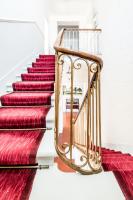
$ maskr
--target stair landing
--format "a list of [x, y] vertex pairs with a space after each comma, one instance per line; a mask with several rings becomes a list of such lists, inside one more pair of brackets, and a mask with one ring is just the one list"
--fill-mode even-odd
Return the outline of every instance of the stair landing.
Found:
[[55, 165], [49, 168], [51, 169], [48, 170], [41, 170], [37, 171], [33, 185], [32, 191], [30, 196], [30, 200], [42, 199], [53, 200], [73, 200], [71, 199], [80, 200], [125, 200], [125, 199], [114, 176], [112, 172], [106, 173], [104, 172], [96, 175], [86, 176], [81, 175], [77, 173], [64, 173], [58, 170], [55, 163]]

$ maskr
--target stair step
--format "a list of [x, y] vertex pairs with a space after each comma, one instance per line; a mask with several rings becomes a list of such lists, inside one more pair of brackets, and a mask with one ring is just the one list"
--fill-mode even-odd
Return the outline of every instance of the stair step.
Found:
[[54, 82], [52, 81], [42, 82], [44, 81], [38, 82], [40, 81], [20, 81], [22, 82], [17, 82], [12, 84], [14, 91], [54, 91]]
[[39, 58], [55, 58], [55, 55], [41, 55], [40, 53]]
[[54, 81], [55, 79], [55, 73], [39, 74], [41, 73], [32, 73], [30, 74], [21, 74], [21, 77], [23, 81]]
[[34, 106], [39, 105], [37, 106], [42, 105], [51, 105], [51, 93], [35, 92], [37, 93], [27, 92], [22, 92], [16, 93], [18, 92], [15, 92], [1, 96], [1, 102], [2, 106]]
[[0, 108], [0, 129], [18, 129], [35, 128], [46, 128], [46, 116], [49, 110], [49, 108], [41, 106], [39, 107], [15, 107], [17, 108], [13, 107], [8, 108], [4, 107]]
[[51, 58], [38, 58], [37, 57], [36, 62], [42, 62], [54, 64], [55, 63], [55, 59]]
[[41, 68], [37, 67], [39, 68], [33, 67], [35, 68], [29, 68], [27, 69], [28, 73], [55, 73], [55, 69], [53, 68], [48, 68], [50, 69], [45, 68]]
[[32, 65], [32, 67], [44, 67], [48, 68], [51, 67], [55, 67], [55, 64], [48, 63], [44, 62], [33, 62]]
[[38, 163], [36, 156], [39, 145], [42, 139], [45, 134], [45, 130], [34, 130], [30, 131], [22, 130], [19, 131], [11, 130], [6, 131], [0, 130], [0, 166], [3, 165], [3, 166], [6, 165], [6, 166], [11, 165], [34, 165]]

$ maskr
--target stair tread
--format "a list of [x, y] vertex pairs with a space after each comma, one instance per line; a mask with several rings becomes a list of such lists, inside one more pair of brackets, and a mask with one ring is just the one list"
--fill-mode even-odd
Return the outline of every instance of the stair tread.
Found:
[[13, 83], [13, 89], [16, 91], [25, 91], [25, 90], [29, 91], [33, 90], [32, 91], [34, 90], [35, 91], [41, 90], [39, 91], [46, 91], [44, 90], [49, 91], [54, 91], [54, 81], [23, 81], [19, 82]]
[[52, 93], [45, 92], [47, 93], [39, 92], [35, 92], [37, 93], [31, 92], [22, 92], [16, 93], [18, 92], [14, 92], [1, 96], [1, 102], [3, 106], [25, 106], [23, 105], [27, 106], [30, 105], [28, 106], [39, 105], [51, 105], [51, 97]]
[[31, 74], [28, 73], [26, 74], [21, 74], [21, 77], [23, 81], [54, 81], [55, 79], [55, 73], [49, 73], [45, 74], [47, 73], [41, 74], [43, 73], [39, 74], [41, 73], [29, 73]]
[[32, 128], [45, 128], [46, 126], [46, 116], [49, 110], [49, 108], [47, 107], [41, 106], [39, 107], [13, 107], [7, 108], [9, 107], [4, 107], [0, 108], [0, 129], [9, 129]]
[[[25, 131], [27, 130], [13, 131], [14, 130], [4, 131], [0, 130], [0, 165], [32, 165], [36, 164], [36, 158], [37, 150], [38, 148], [45, 131], [43, 130], [39, 130]], [[8, 149], [7, 147], [8, 145]]]

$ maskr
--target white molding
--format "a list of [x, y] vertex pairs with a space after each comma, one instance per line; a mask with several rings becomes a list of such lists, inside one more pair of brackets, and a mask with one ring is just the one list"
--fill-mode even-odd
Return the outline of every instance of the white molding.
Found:
[[[27, 61], [33, 59], [33, 53], [32, 53], [30, 54], [24, 58], [13, 67], [12, 66], [11, 70], [6, 73], [0, 80], [0, 82], [7, 78], [10, 74], [21, 66], [23, 65], [23, 63], [27, 62], [25, 61], [29, 62]], [[38, 54], [39, 54], [39, 53], [38, 52]]]
[[14, 23], [34, 23], [35, 24], [37, 22], [33, 21], [24, 20], [10, 19], [1, 19], [0, 17], [0, 22]]
[[0, 23], [21, 23], [34, 24], [37, 28], [44, 40], [44, 34], [40, 27], [39, 26], [37, 22], [38, 21], [32, 21], [24, 20], [10, 19], [0, 19]]

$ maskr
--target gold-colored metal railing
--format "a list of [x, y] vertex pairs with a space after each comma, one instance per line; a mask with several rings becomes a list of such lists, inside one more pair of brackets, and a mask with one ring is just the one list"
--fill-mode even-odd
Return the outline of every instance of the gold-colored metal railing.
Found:
[[[79, 33], [86, 31], [87, 35], [90, 31], [93, 32], [101, 32], [101, 29], [63, 29], [59, 34], [56, 41], [54, 46], [56, 53], [56, 70], [55, 93], [55, 147], [57, 152], [59, 156], [68, 166], [77, 171], [83, 174], [92, 174], [101, 172], [101, 113], [100, 90], [100, 75], [103, 64], [102, 59], [94, 55], [89, 54], [83, 50], [84, 51], [80, 51], [80, 47], [84, 44], [80, 45], [80, 41], [82, 34]], [[76, 79], [82, 74], [81, 69], [86, 77], [82, 77], [83, 81], [78, 81], [79, 84], [85, 83], [84, 95], [82, 93], [82, 99], [79, 105], [79, 109], [75, 111], [74, 107], [75, 103], [75, 95], [74, 90], [76, 83]], [[64, 105], [63, 86], [63, 82], [67, 73], [64, 72], [66, 68], [69, 68], [68, 75], [68, 79], [64, 84], [69, 85], [70, 89], [69, 93], [70, 103], [69, 111], [65, 111]], [[71, 43], [75, 46], [75, 40], [74, 36], [69, 37], [70, 41], [68, 43], [71, 48], [65, 46], [67, 37], [65, 38], [66, 33], [72, 31], [75, 33], [72, 35], [78, 35], [78, 49], [73, 51]], [[74, 42], [72, 41], [74, 38]]]

